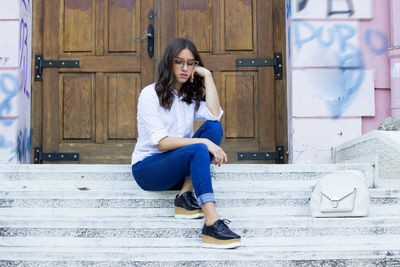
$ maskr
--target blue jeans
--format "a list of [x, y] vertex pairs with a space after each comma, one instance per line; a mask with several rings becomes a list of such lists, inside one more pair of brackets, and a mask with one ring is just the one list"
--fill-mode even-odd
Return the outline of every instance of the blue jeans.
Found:
[[[190, 175], [195, 192], [200, 205], [209, 202], [216, 202], [213, 191], [210, 170], [210, 164], [213, 158], [205, 144], [198, 143], [186, 146], [173, 150], [153, 155], [146, 158], [139, 162], [135, 163], [132, 167], [132, 174], [138, 185], [144, 190], [157, 191], [163, 191], [173, 189], [180, 190], [187, 176]], [[206, 121], [196, 132], [192, 138], [207, 138], [219, 146], [221, 142], [223, 133], [220, 121]]]

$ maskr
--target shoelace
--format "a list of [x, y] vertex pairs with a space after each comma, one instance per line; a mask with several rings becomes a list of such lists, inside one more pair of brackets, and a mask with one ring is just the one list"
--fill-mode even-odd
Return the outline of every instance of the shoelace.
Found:
[[193, 202], [193, 203], [197, 203], [197, 198], [195, 196], [194, 192], [190, 192], [189, 195]]
[[230, 230], [228, 226], [229, 223], [230, 225], [231, 221], [227, 219], [221, 219], [222, 223], [223, 224], [219, 224], [218, 228], [220, 231], [221, 227], [224, 228], [228, 228], [226, 229]]
[[232, 222], [228, 219], [222, 219], [222, 222], [226, 225], [230, 224]]

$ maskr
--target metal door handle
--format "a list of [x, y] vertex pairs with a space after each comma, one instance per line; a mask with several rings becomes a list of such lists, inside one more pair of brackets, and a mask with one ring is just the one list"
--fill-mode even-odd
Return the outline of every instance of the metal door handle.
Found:
[[143, 40], [147, 38], [153, 38], [153, 35], [150, 33], [146, 33], [148, 34], [145, 34], [142, 38], [139, 36], [136, 37], [136, 39], [141, 40]]
[[149, 24], [147, 29], [147, 33], [142, 37], [139, 36], [135, 38], [138, 40], [143, 40], [147, 39], [147, 41], [148, 47], [147, 45], [148, 54], [149, 58], [152, 58], [154, 53], [154, 35], [153, 18], [154, 14], [152, 10], [151, 9], [148, 13]]

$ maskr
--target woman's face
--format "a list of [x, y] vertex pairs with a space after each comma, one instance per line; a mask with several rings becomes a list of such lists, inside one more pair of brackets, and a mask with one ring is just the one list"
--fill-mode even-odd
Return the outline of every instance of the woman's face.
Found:
[[192, 73], [193, 69], [197, 63], [193, 54], [189, 49], [185, 48], [180, 51], [176, 56], [173, 61], [173, 71], [175, 79], [175, 89], [179, 90], [181, 88], [182, 84], [186, 82], [190, 77]]

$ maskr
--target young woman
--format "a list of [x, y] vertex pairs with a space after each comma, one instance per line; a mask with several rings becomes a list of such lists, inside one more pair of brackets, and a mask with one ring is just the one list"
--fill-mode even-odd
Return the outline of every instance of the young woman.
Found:
[[[137, 117], [138, 129], [138, 140], [132, 155], [132, 171], [134, 178], [140, 187], [145, 190], [159, 191], [173, 189], [180, 189], [180, 193], [176, 197], [174, 202], [176, 218], [206, 218], [202, 231], [202, 247], [233, 248], [240, 246], [241, 237], [230, 230], [227, 225], [228, 221], [220, 219], [216, 211], [210, 172], [210, 164], [213, 159], [218, 166], [227, 161], [227, 156], [220, 146], [222, 135], [222, 127], [219, 121], [223, 113], [220, 106], [219, 97], [210, 71], [204, 67], [196, 48], [192, 42], [186, 39], [178, 38], [168, 44], [159, 66], [158, 81], [144, 88], [139, 96]], [[206, 121], [193, 136], [193, 120]]]

